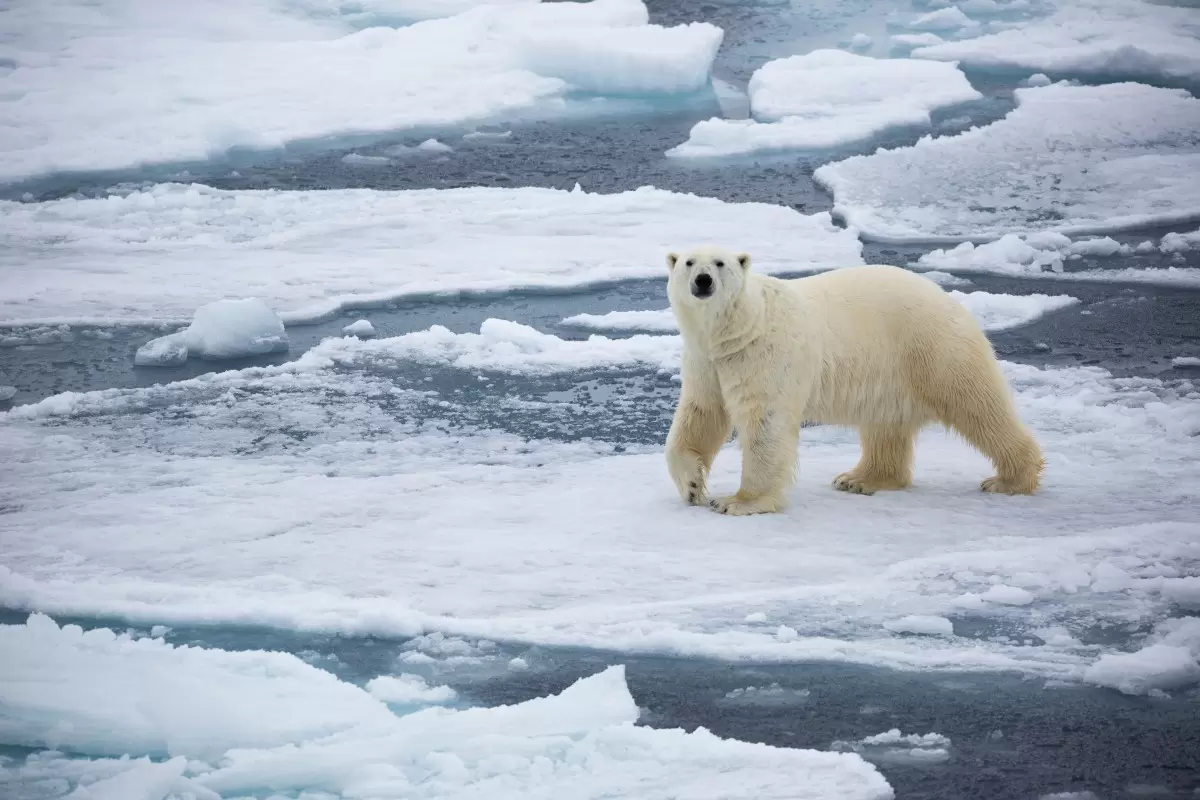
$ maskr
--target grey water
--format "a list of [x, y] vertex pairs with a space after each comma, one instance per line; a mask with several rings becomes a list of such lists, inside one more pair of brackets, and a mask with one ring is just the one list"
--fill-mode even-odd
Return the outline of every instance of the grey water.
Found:
[[[843, 664], [750, 665], [695, 659], [655, 658], [497, 643], [496, 664], [519, 655], [530, 669], [429, 667], [428, 680], [454, 687], [466, 703], [494, 705], [545, 696], [612, 663], [626, 664], [629, 685], [648, 726], [706, 728], [721, 736], [788, 747], [825, 748], [897, 727], [907, 732], [938, 732], [953, 740], [949, 761], [923, 764], [878, 763], [899, 798], [1022, 800], [1057, 792], [1093, 792], [1098, 798], [1196, 797], [1200, 790], [1200, 693], [1182, 693], [1168, 699], [1132, 697], [1093, 688], [1056, 688], [1010, 675], [908, 673]], [[449, 188], [463, 186], [543, 186], [615, 193], [644, 185], [737, 201], [770, 202], [810, 213], [830, 209], [832, 199], [811, 180], [815, 166], [846, 155], [912, 143], [927, 131], [897, 128], [874, 141], [836, 151], [732, 159], [701, 165], [665, 160], [662, 152], [684, 140], [693, 123], [714, 115], [744, 115], [739, 96], [753, 70], [771, 58], [838, 43], [860, 29], [875, 36], [869, 0], [758, 4], [708, 0], [649, 0], [653, 23], [668, 24], [704, 19], [724, 27], [727, 37], [714, 71], [720, 89], [659, 108], [630, 102], [591, 118], [502, 120], [481, 129], [492, 136], [463, 138], [471, 129], [434, 129], [353, 141], [304, 143], [271, 153], [238, 153], [208, 162], [98, 174], [56, 176], [0, 188], [0, 197], [25, 200], [98, 195], [161, 180], [197, 181], [227, 189]], [[571, 339], [590, 333], [560, 324], [570, 314], [666, 307], [663, 280], [641, 280], [555, 293], [518, 291], [486, 296], [412, 298], [289, 328], [289, 353], [229, 362], [192, 361], [176, 368], [138, 368], [132, 363], [135, 350], [163, 330], [132, 326], [52, 332], [33, 342], [28, 331], [1, 331], [23, 341], [0, 347], [0, 382], [19, 391], [2, 409], [62, 392], [152, 386], [211, 372], [289, 361], [358, 318], [369, 318], [382, 337], [440, 326], [471, 332], [490, 317], [513, 320]], [[1038, 365], [1095, 365], [1121, 376], [1157, 377], [1170, 384], [1200, 384], [1200, 369], [1172, 367], [1173, 356], [1200, 356], [1200, 290], [1140, 285], [971, 276], [970, 290], [1071, 295], [1082, 301], [1023, 327], [990, 335], [1001, 358]], [[421, 386], [457, 402], [448, 424], [492, 425], [543, 438], [590, 437], [619, 446], [661, 443], [678, 390], [670, 379], [645, 370], [619, 374], [603, 370], [533, 379], [491, 376], [485, 385], [449, 370], [413, 364], [390, 376], [398, 386]], [[373, 637], [348, 637], [233, 627], [175, 627], [166, 640], [229, 649], [270, 649], [290, 652], [359, 685], [392, 667], [407, 642]], [[933, 133], [940, 136], [996, 120], [1012, 108], [1012, 92], [1022, 76], [970, 74], [984, 100], [935, 115]], [[433, 136], [454, 145], [448, 156], [395, 159], [387, 165], [346, 162], [346, 154], [372, 155]], [[1085, 258], [1070, 268], [1181, 265], [1180, 260], [1155, 254], [1117, 259]], [[866, 244], [865, 259], [873, 263], [911, 264], [927, 249]], [[782, 686], [787, 702], [755, 703], [729, 696], [739, 687]], [[499, 400], [513, 395], [545, 401], [536, 413], [500, 409]], [[119, 620], [58, 618], [63, 622], [126, 628]], [[1113, 238], [1133, 243], [1165, 233], [1155, 228]], [[0, 623], [22, 623], [25, 613], [0, 609]], [[1191, 252], [1182, 264], [1200, 268], [1200, 255]]]

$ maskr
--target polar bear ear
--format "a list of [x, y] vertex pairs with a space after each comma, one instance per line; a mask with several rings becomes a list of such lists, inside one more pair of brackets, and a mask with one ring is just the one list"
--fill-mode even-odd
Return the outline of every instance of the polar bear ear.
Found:
[[673, 252], [667, 253], [667, 261], [668, 269], [672, 270], [679, 259], [679, 255]]
[[750, 266], [751, 260], [750, 255], [745, 253], [741, 253], [736, 257], [739, 264], [743, 270], [748, 270]]

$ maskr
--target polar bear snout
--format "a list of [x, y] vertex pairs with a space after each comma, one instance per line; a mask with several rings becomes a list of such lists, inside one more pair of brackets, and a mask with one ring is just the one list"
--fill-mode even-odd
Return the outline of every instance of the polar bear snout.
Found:
[[710, 297], [714, 292], [714, 282], [712, 277], [709, 273], [700, 272], [693, 279], [691, 287], [691, 293], [693, 296], [701, 299]]

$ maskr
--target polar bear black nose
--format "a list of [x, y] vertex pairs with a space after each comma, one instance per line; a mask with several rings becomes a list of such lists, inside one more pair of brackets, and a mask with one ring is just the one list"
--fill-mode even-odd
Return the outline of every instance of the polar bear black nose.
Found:
[[713, 279], [708, 273], [699, 273], [694, 280], [694, 293], [701, 296], [711, 294], [713, 286]]

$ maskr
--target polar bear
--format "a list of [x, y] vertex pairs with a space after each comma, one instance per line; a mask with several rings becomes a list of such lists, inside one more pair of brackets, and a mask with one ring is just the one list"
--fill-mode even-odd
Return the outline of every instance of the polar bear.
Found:
[[[994, 463], [997, 474], [981, 482], [983, 492], [1027, 495], [1037, 490], [1044, 462], [1039, 446], [1016, 413], [1010, 391], [987, 338], [965, 308], [929, 279], [893, 266], [851, 266], [791, 281], [752, 273], [750, 256], [707, 246], [682, 255], [668, 254], [668, 296], [683, 339], [682, 391], [666, 444], [669, 472], [685, 502], [709, 505], [720, 513], [740, 515], [780, 511], [794, 473], [801, 423], [814, 422], [857, 427], [863, 452], [857, 466], [833, 479], [836, 489], [869, 495], [878, 490], [905, 488], [911, 484], [914, 437], [924, 425], [937, 421], [956, 431]], [[712, 461], [735, 427], [742, 450], [741, 485], [735, 495], [708, 499], [706, 481]]]

